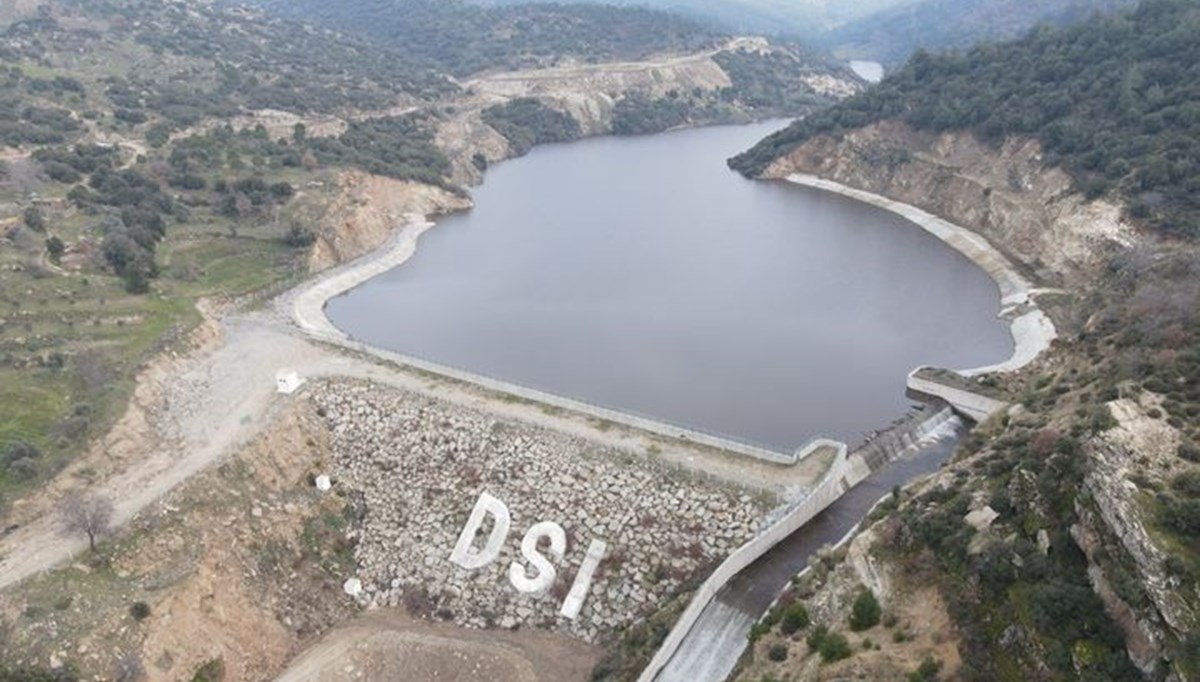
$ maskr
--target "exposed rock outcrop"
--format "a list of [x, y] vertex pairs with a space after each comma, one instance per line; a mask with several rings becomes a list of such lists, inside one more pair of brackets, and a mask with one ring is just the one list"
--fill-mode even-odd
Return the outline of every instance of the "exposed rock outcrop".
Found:
[[329, 204], [321, 220], [309, 258], [309, 266], [312, 271], [319, 271], [363, 255], [385, 243], [395, 228], [403, 224], [411, 214], [432, 215], [467, 209], [473, 205], [470, 199], [441, 188], [417, 182], [397, 180], [356, 171], [346, 171], [339, 176], [338, 194]]
[[822, 136], [806, 142], [772, 164], [764, 175], [779, 179], [793, 173], [808, 173], [914, 205], [980, 234], [1045, 283], [1077, 282], [1099, 271], [1105, 253], [1115, 246], [1131, 244], [1134, 237], [1133, 229], [1122, 221], [1119, 206], [1107, 200], [1086, 201], [1072, 190], [1070, 177], [1061, 169], [1044, 167], [1040, 144], [1030, 139], [1013, 139], [995, 149], [967, 133], [935, 134], [915, 131], [899, 122], [883, 122], [847, 132], [840, 140]]

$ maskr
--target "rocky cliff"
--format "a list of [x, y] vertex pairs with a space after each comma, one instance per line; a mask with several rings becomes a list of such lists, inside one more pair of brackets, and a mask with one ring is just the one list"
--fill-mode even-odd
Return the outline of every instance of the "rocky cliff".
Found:
[[395, 228], [407, 222], [414, 213], [423, 216], [442, 214], [472, 207], [471, 199], [441, 188], [416, 182], [396, 180], [357, 171], [347, 171], [340, 174], [336, 196], [325, 208], [309, 258], [310, 271], [319, 271], [364, 255], [385, 243]]
[[1040, 145], [1033, 139], [1013, 139], [998, 148], [989, 147], [967, 132], [937, 134], [915, 131], [902, 123], [887, 121], [847, 132], [840, 140], [825, 136], [812, 139], [773, 162], [764, 176], [781, 179], [792, 173], [808, 173], [911, 204], [979, 233], [1045, 284], [1060, 284], [1094, 276], [1112, 249], [1127, 245], [1135, 239], [1134, 230], [1121, 219], [1119, 206], [1107, 200], [1087, 201], [1072, 189], [1071, 178], [1060, 169], [1044, 167]]

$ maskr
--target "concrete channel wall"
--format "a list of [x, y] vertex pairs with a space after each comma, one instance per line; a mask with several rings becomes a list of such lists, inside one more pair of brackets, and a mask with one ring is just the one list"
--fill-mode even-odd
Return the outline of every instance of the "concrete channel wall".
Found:
[[869, 475], [870, 469], [857, 457], [848, 457], [847, 445], [833, 441], [824, 441], [824, 446], [837, 448], [837, 454], [829, 469], [810, 495], [801, 500], [780, 519], [766, 530], [731, 554], [709, 577], [701, 586], [662, 644], [649, 664], [638, 678], [638, 682], [653, 682], [669, 662], [711, 601], [729, 581], [776, 545], [806, 524], [850, 489]]
[[1008, 408], [1008, 403], [973, 392], [928, 379], [923, 379], [917, 376], [923, 368], [918, 368], [908, 375], [906, 383], [908, 389], [917, 393], [942, 399], [948, 403], [957, 412], [977, 422], [984, 422], [993, 415]]

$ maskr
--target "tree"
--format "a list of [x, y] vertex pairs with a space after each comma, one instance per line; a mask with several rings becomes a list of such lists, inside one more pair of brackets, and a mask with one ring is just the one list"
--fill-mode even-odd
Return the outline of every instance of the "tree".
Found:
[[48, 256], [53, 263], [58, 264], [61, 260], [61, 258], [65, 251], [65, 244], [58, 236], [52, 236], [46, 239], [45, 244]]
[[870, 629], [880, 622], [881, 608], [873, 593], [869, 589], [864, 589], [857, 596], [853, 604], [849, 623], [852, 630], [859, 631]]
[[31, 206], [24, 211], [24, 221], [26, 226], [32, 231], [41, 233], [45, 231], [46, 227], [45, 218], [41, 209], [35, 206]]
[[782, 617], [780, 627], [781, 633], [785, 635], [790, 635], [799, 630], [806, 628], [810, 621], [809, 615], [803, 604], [797, 602], [789, 606], [785, 611]]
[[70, 494], [63, 500], [60, 509], [64, 525], [64, 532], [68, 534], [82, 533], [87, 536], [91, 551], [95, 553], [97, 539], [110, 531], [114, 508], [112, 501], [106, 497], [83, 493]]

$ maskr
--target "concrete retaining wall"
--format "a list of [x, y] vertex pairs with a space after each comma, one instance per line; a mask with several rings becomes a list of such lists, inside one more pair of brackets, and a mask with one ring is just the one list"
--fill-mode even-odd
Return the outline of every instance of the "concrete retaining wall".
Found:
[[1008, 408], [1008, 403], [966, 390], [954, 387], [932, 380], [919, 378], [917, 374], [924, 368], [918, 368], [908, 375], [906, 383], [908, 389], [918, 393], [939, 398], [946, 401], [957, 412], [977, 422], [984, 422], [993, 415]]
[[847, 446], [837, 442], [838, 452], [829, 469], [810, 495], [799, 502], [778, 521], [758, 536], [731, 554], [709, 577], [696, 592], [688, 606], [639, 678], [638, 682], [652, 682], [669, 662], [708, 605], [731, 579], [780, 542], [802, 527], [870, 473], [869, 468], [856, 457], [847, 457]]

